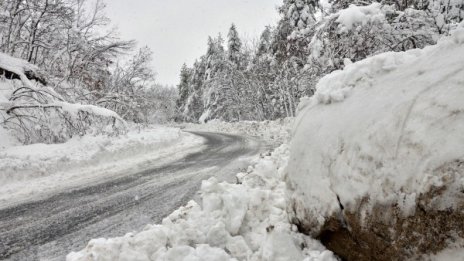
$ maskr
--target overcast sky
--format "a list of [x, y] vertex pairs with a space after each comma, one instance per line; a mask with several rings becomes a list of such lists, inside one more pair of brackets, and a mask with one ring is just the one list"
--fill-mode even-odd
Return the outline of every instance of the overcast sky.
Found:
[[148, 45], [154, 53], [154, 66], [157, 73], [157, 81], [162, 84], [168, 84], [173, 85], [178, 83], [178, 77], [181, 65], [185, 62], [189, 65], [206, 51], [207, 36], [216, 36], [220, 31], [225, 37], [232, 22], [236, 24], [241, 36], [253, 37], [259, 35], [266, 25], [275, 23], [278, 19], [276, 8], [283, 0], [107, 0], [107, 14], [114, 24], [118, 27], [122, 37], [126, 39], [134, 39], [139, 43], [139, 47]]

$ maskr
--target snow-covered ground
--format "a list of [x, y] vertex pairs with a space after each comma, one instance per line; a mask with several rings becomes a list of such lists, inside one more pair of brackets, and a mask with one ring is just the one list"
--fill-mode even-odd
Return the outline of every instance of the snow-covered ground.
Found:
[[0, 181], [2, 185], [0, 189], [0, 206], [10, 205], [32, 197], [36, 199], [58, 190], [62, 190], [76, 185], [85, 184], [111, 177], [114, 178], [125, 173], [132, 168], [143, 170], [144, 166], [152, 167], [169, 160], [171, 161], [202, 149], [204, 139], [189, 133], [183, 132], [178, 129], [158, 126], [140, 129], [134, 127], [126, 134], [115, 137], [104, 135], [76, 137], [63, 144], [34, 144], [25, 146], [12, 143], [13, 137], [6, 139], [7, 135], [2, 135], [4, 141], [0, 147]]
[[201, 204], [192, 201], [166, 218], [158, 225], [148, 225], [143, 232], [135, 234], [129, 233], [123, 237], [106, 239], [93, 239], [82, 251], [68, 254], [67, 261], [92, 260], [234, 260], [304, 260], [311, 261], [319, 260], [323, 261], [336, 260], [332, 253], [328, 251], [317, 241], [297, 232], [296, 226], [290, 224], [286, 212], [285, 190], [286, 186], [283, 181], [283, 177], [288, 156], [288, 145], [281, 145], [272, 155], [261, 157], [254, 166], [249, 168], [246, 172], [237, 174], [241, 184], [220, 183], [214, 178], [204, 181], [201, 188]]

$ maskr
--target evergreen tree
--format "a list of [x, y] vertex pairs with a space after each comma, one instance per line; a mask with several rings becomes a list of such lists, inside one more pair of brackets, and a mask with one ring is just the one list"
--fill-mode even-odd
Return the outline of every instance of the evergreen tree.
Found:
[[268, 53], [270, 49], [271, 43], [272, 32], [270, 26], [266, 26], [264, 30], [261, 34], [260, 39], [257, 50], [256, 51], [256, 56], [260, 57]]
[[224, 45], [223, 47], [224, 41], [220, 33], [217, 38], [212, 39], [214, 38], [210, 37], [208, 39], [208, 46], [206, 55], [205, 60], [206, 58], [206, 71], [205, 80], [209, 80], [213, 78], [217, 72], [221, 70], [223, 63], [225, 54]]
[[242, 43], [239, 37], [238, 33], [234, 24], [232, 24], [229, 30], [228, 37], [228, 60], [232, 62], [238, 66], [240, 66], [241, 60], [241, 53]]
[[303, 30], [311, 26], [316, 22], [315, 15], [316, 10], [319, 6], [319, 0], [284, 0], [284, 5], [280, 8], [280, 12], [284, 18], [286, 20], [290, 23], [291, 27], [299, 30]]
[[185, 63], [184, 63], [181, 69], [180, 78], [180, 82], [178, 86], [177, 85], [178, 88], [179, 98], [177, 102], [177, 108], [180, 112], [181, 111], [183, 110], [187, 100], [189, 96], [190, 90], [189, 90], [191, 82], [191, 69], [189, 69]]
[[204, 107], [202, 98], [204, 90], [203, 90], [206, 74], [206, 62], [205, 55], [198, 60], [194, 63], [192, 71], [191, 79], [191, 83], [189, 86], [189, 95], [185, 104], [183, 112], [182, 110], [182, 115], [185, 121], [197, 122], [199, 118], [203, 112]]

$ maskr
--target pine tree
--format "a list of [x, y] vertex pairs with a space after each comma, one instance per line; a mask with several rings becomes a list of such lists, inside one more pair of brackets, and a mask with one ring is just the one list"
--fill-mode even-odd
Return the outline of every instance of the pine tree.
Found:
[[232, 24], [229, 30], [228, 37], [228, 60], [234, 63], [235, 65], [240, 66], [241, 60], [241, 53], [242, 43], [239, 37], [238, 33], [234, 24]]
[[299, 30], [303, 30], [314, 24], [316, 20], [315, 15], [316, 10], [319, 6], [319, 0], [284, 0], [284, 5], [280, 9], [280, 13], [283, 15], [284, 19], [288, 21], [292, 27]]
[[268, 53], [270, 49], [271, 43], [272, 32], [270, 26], [266, 26], [264, 30], [261, 34], [260, 39], [256, 53], [256, 56], [261, 56]]
[[185, 121], [197, 122], [199, 118], [203, 111], [204, 107], [202, 98], [204, 90], [204, 84], [206, 76], [206, 60], [205, 56], [201, 56], [200, 60], [196, 60], [191, 71], [191, 79], [189, 87], [189, 94], [182, 112], [180, 113]]
[[206, 59], [206, 72], [205, 79], [206, 81], [214, 78], [215, 74], [222, 69], [224, 61], [225, 52], [223, 44], [224, 44], [224, 40], [220, 33], [216, 38], [208, 37], [208, 47], [205, 59]]
[[180, 78], [180, 82], [178, 86], [177, 85], [178, 89], [179, 97], [177, 103], [177, 109], [182, 112], [189, 96], [190, 90], [189, 90], [191, 82], [191, 69], [187, 67], [188, 66], [184, 63], [181, 69]]

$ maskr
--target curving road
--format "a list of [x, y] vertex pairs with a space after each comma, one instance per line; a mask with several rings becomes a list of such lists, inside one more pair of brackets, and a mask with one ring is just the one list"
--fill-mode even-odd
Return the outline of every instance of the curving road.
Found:
[[195, 197], [202, 180], [215, 176], [221, 180], [233, 181], [238, 170], [249, 165], [251, 156], [258, 154], [263, 148], [262, 144], [257, 140], [240, 136], [201, 132], [191, 132], [204, 138], [207, 146], [200, 152], [189, 154], [181, 160], [151, 169], [129, 174], [109, 181], [108, 180], [63, 192], [45, 199], [0, 209], [0, 260], [63, 260], [68, 252], [82, 249], [91, 238], [121, 236], [127, 232], [141, 230], [145, 224], [156, 223], [179, 207]]

